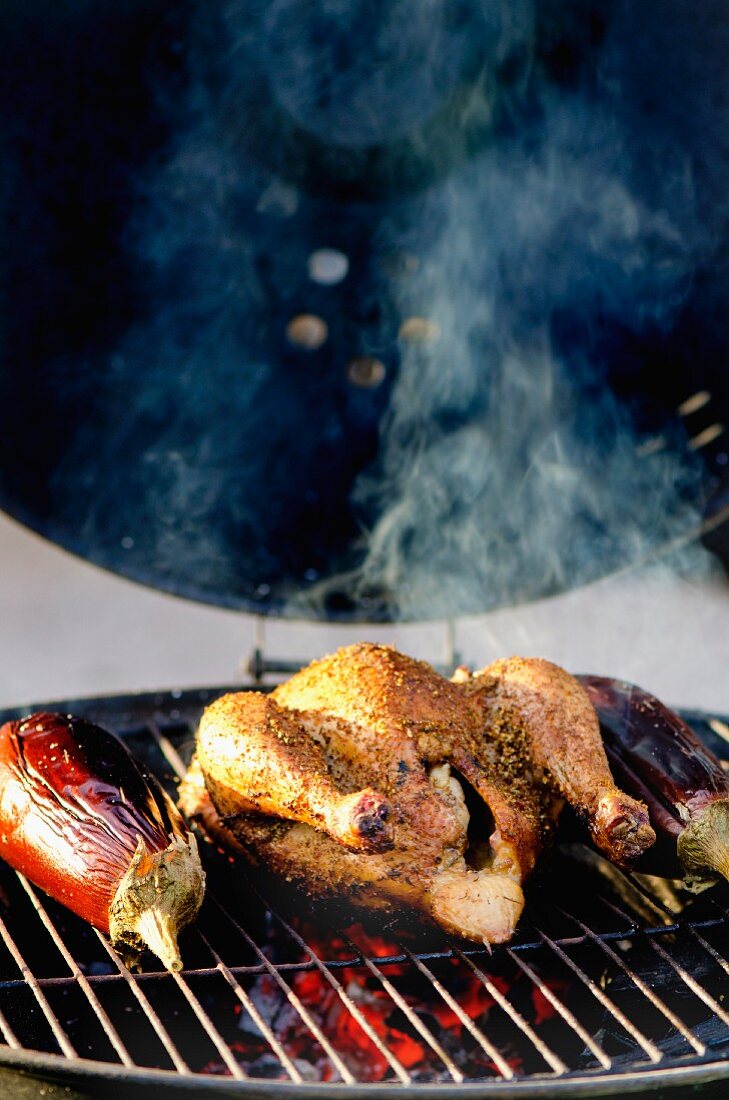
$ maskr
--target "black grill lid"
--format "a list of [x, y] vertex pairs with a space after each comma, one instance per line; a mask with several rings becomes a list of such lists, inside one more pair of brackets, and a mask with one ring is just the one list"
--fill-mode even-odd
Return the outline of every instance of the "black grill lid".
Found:
[[725, 467], [722, 411], [729, 407], [726, 376], [725, 119], [727, 20], [723, 5], [708, 3], [700, 22], [689, 2], [500, 4], [493, 0], [396, 1], [280, 0], [52, 4], [35, 0], [1, 10], [0, 113], [7, 237], [3, 249], [0, 506], [41, 533], [96, 563], [160, 588], [227, 606], [308, 617], [439, 617], [544, 596], [640, 559], [697, 525]]

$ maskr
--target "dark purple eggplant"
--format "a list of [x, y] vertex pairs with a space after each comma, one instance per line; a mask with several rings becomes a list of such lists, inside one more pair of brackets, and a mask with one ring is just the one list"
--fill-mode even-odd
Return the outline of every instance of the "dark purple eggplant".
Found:
[[729, 777], [724, 772], [719, 761], [681, 718], [652, 695], [633, 684], [604, 677], [583, 675], [578, 678], [586, 690], [597, 712], [611, 769], [621, 787], [646, 803], [657, 838], [656, 844], [646, 852], [637, 866], [642, 872], [683, 879], [687, 889], [699, 891], [729, 876]]
[[0, 856], [35, 884], [106, 934], [131, 964], [146, 946], [152, 950], [171, 971], [183, 967], [177, 944], [178, 931], [196, 916], [203, 898], [204, 877], [194, 835], [186, 828], [180, 813], [154, 778], [143, 770], [116, 736], [86, 721], [69, 716], [41, 713], [0, 727]]

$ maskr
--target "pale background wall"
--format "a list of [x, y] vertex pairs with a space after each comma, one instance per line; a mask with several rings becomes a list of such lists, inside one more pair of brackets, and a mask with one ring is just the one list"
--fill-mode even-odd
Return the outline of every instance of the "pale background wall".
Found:
[[[332, 627], [274, 620], [262, 625], [255, 617], [196, 605], [151, 591], [96, 569], [47, 543], [0, 515], [0, 614], [3, 642], [0, 652], [0, 707], [94, 694], [236, 682], [262, 628], [268, 654], [307, 661], [344, 643], [365, 638], [390, 642], [415, 655], [439, 662], [447, 657], [450, 634], [444, 624]], [[480, 666], [501, 655], [544, 655], [574, 671], [594, 671], [634, 680], [673, 704], [729, 713], [729, 584], [722, 574], [695, 580], [679, 579], [662, 569], [624, 574], [549, 600], [459, 621], [451, 631], [457, 648], [465, 662]]]

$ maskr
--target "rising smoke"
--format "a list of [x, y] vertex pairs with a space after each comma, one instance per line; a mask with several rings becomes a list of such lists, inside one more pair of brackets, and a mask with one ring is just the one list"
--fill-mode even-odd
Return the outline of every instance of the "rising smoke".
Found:
[[506, 592], [523, 599], [583, 583], [624, 561], [636, 561], [694, 524], [696, 495], [689, 492], [697, 471], [680, 451], [666, 450], [646, 461], [640, 454], [635, 424], [613, 395], [602, 363], [591, 362], [583, 348], [562, 358], [550, 328], [555, 316], [594, 317], [601, 309], [635, 330], [671, 325], [707, 242], [694, 218], [695, 202], [689, 173], [670, 180], [673, 206], [647, 206], [631, 192], [626, 176], [627, 154], [613, 123], [597, 106], [545, 92], [540, 130], [488, 150], [441, 190], [423, 200], [421, 218], [434, 240], [398, 301], [403, 316], [423, 315], [436, 323], [440, 336], [430, 349], [404, 345], [399, 375], [382, 429], [381, 457], [374, 471], [362, 475], [354, 491], [367, 514], [376, 516], [357, 583], [364, 590], [396, 592], [400, 611], [409, 616], [434, 603], [441, 614], [497, 604]]
[[[383, 219], [377, 244], [385, 249], [396, 239], [418, 259], [417, 271], [396, 286], [398, 315], [429, 318], [440, 335], [427, 347], [402, 342], [399, 374], [382, 427], [379, 460], [356, 481], [354, 496], [368, 520], [364, 560], [357, 570], [317, 588], [318, 599], [346, 584], [359, 597], [386, 592], [404, 617], [466, 613], [583, 584], [626, 563], [644, 561], [697, 523], [699, 472], [679, 438], [647, 461], [641, 452], [638, 424], [613, 393], [604, 356], [591, 357], [594, 341], [560, 349], [554, 338], [555, 319], [569, 317], [589, 327], [612, 322], [634, 333], [671, 330], [697, 268], [710, 252], [713, 237], [699, 217], [694, 182], [687, 152], [619, 114], [611, 85], [628, 29], [615, 11], [617, 28], [601, 53], [602, 70], [588, 94], [582, 85], [562, 87], [530, 69], [531, 112], [420, 198], [417, 217]], [[535, 5], [511, 5], [496, 51], [508, 57], [516, 45], [535, 54], [539, 47]], [[468, 109], [487, 116], [494, 87], [486, 82]], [[635, 181], [655, 157], [648, 190]]]
[[[311, 527], [327, 528], [321, 486], [300, 493], [301, 471], [319, 466], [312, 479], [335, 479], [351, 446], [343, 364], [352, 350], [345, 309], [360, 309], [353, 280], [395, 253], [409, 262], [400, 277], [377, 277], [377, 319], [367, 338], [394, 378], [380, 422], [377, 455], [354, 465], [347, 498], [360, 530], [352, 553], [341, 549], [304, 572], [297, 560], [277, 590], [288, 614], [326, 614], [334, 601], [412, 619], [473, 612], [571, 587], [648, 556], [696, 525], [700, 472], [679, 431], [648, 459], [639, 452], [644, 427], [614, 389], [613, 332], [647, 342], [671, 333], [698, 268], [711, 256], [716, 230], [698, 195], [688, 138], [661, 110], [674, 93], [671, 57], [653, 58], [646, 75], [659, 110], [641, 106], [627, 76], [642, 33], [663, 5], [595, 2], [398, 0], [386, 4], [279, 0], [269, 4], [230, 3], [200, 10], [187, 45], [187, 85], [172, 138], [141, 179], [126, 242], [153, 290], [148, 316], [134, 324], [107, 369], [109, 391], [129, 400], [127, 428], [113, 427], [119, 457], [139, 447], [139, 425], [150, 425], [131, 484], [147, 501], [146, 556], [155, 572], [172, 575], [184, 557], [188, 573], [214, 576], [209, 587], [236, 589], [238, 570], [263, 579], [285, 566], [287, 539], [315, 542]], [[340, 185], [347, 206], [350, 159], [357, 181], [351, 208], [369, 232], [329, 321], [328, 361], [338, 371], [320, 384], [285, 362], [284, 321], [300, 306], [291, 289], [313, 248], [332, 243]], [[482, 21], [484, 59], [476, 72], [468, 55], [469, 94], [456, 95], [458, 64], [443, 57], [450, 44], [472, 53], [472, 21]], [[113, 476], [88, 521], [95, 529], [125, 530], [118, 503], [130, 495], [129, 479], [118, 492]], [[421, 167], [423, 184], [382, 179], [388, 154], [370, 155], [368, 142], [385, 146], [390, 110], [399, 164]], [[304, 145], [279, 148], [275, 122], [287, 115], [312, 131]], [[676, 55], [693, 16], [690, 4], [672, 0]], [[440, 89], [460, 107], [446, 128], [430, 126]], [[339, 27], [336, 42], [318, 40], [313, 11]], [[402, 339], [407, 318], [425, 318], [424, 338]], [[358, 58], [367, 87], [336, 69]], [[256, 503], [264, 493], [276, 498], [263, 523]], [[379, 191], [367, 196], [365, 167], [371, 162]]]

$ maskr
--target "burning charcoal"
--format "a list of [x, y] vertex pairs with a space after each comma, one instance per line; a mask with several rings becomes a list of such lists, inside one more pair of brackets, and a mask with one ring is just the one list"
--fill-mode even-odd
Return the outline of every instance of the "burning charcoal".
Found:
[[7, 722], [0, 730], [0, 855], [41, 889], [111, 937], [112, 942], [132, 963], [146, 946], [172, 971], [183, 968], [177, 943], [178, 932], [196, 916], [204, 895], [204, 877], [195, 841], [169, 797], [152, 777], [144, 773], [119, 738], [90, 723], [70, 716], [40, 713], [21, 721]]
[[266, 1052], [252, 1062], [246, 1067], [249, 1075], [265, 1079], [277, 1080], [286, 1079], [286, 1074], [282, 1067], [281, 1062], [272, 1054]]

